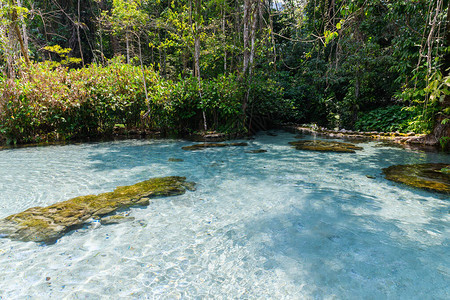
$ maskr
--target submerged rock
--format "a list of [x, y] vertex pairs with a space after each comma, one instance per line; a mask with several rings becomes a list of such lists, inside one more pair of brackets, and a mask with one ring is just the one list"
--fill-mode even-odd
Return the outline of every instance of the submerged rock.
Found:
[[228, 144], [220, 143], [205, 143], [201, 144], [196, 144], [189, 146], [185, 146], [181, 148], [184, 150], [191, 150], [189, 151], [198, 150], [202, 150], [207, 148], [220, 147], [226, 147], [227, 145]]
[[103, 225], [117, 224], [135, 220], [135, 218], [133, 217], [118, 215], [111, 215], [113, 216], [109, 216], [102, 218], [101, 217], [100, 223]]
[[267, 150], [261, 149], [257, 149], [253, 150], [245, 151], [247, 153], [253, 153], [251, 154], [256, 153], [263, 153], [267, 152]]
[[396, 165], [383, 169], [386, 179], [423, 189], [444, 193], [450, 193], [450, 174], [444, 171], [450, 168], [450, 165], [439, 163], [433, 164], [432, 162], [427, 164], [400, 165]]
[[149, 205], [149, 199], [161, 196], [171, 196], [184, 194], [186, 190], [193, 190], [195, 183], [187, 182], [185, 177], [172, 176], [172, 177], [153, 178], [130, 186], [123, 186], [117, 187], [114, 191], [97, 195], [90, 195], [77, 197], [66, 201], [57, 203], [47, 207], [34, 207], [17, 214], [12, 215], [0, 220], [0, 236], [7, 237], [15, 240], [41, 242], [51, 243], [55, 241], [70, 230], [81, 226], [93, 218], [97, 218], [115, 212], [116, 210], [138, 205], [144, 206]]
[[363, 148], [350, 143], [336, 142], [332, 141], [312, 140], [301, 140], [299, 141], [289, 142], [289, 144], [294, 146], [298, 150], [324, 151], [325, 152], [342, 152], [355, 153], [355, 150], [362, 150]]
[[168, 161], [171, 162], [183, 162], [184, 160], [183, 159], [175, 158], [169, 158]]
[[241, 142], [239, 143], [209, 143], [197, 144], [189, 146], [185, 146], [181, 148], [184, 150], [191, 150], [189, 151], [198, 150], [202, 150], [208, 148], [222, 147], [235, 146], [247, 146], [248, 144], [249, 143]]

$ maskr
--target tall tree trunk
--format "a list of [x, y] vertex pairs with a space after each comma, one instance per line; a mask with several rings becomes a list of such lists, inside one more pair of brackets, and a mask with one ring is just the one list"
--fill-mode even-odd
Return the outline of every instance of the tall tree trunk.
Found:
[[[243, 74], [246, 78], [248, 86], [243, 102], [242, 107], [243, 114], [245, 118], [248, 105], [251, 88], [250, 89], [252, 79], [253, 63], [255, 54], [256, 36], [256, 32], [257, 22], [259, 11], [260, 0], [256, 0], [256, 2], [252, 12], [252, 5], [250, 2], [248, 7], [247, 16], [244, 11], [244, 26], [247, 22], [247, 27], [244, 27], [244, 45], [245, 48], [244, 53], [244, 72]], [[248, 32], [249, 28], [248, 27], [251, 20], [251, 33]], [[249, 43], [250, 38], [250, 51], [248, 51]], [[245, 20], [247, 17], [247, 21]], [[246, 48], [245, 44], [247, 44]]]
[[[24, 46], [27, 51], [29, 48], [28, 36], [27, 31], [26, 24], [23, 15], [20, 15], [20, 20], [22, 24], [22, 35], [24, 43]], [[17, 3], [18, 7], [22, 7], [22, 0], [17, 0]]]
[[198, 87], [199, 95], [202, 106], [202, 113], [204, 130], [207, 131], [207, 123], [205, 109], [203, 106], [202, 87], [201, 83], [200, 62], [200, 31], [199, 27], [200, 27], [201, 8], [201, 4], [200, 0], [195, 0], [196, 12], [195, 21], [194, 44], [194, 60], [195, 68], [194, 73], [197, 78], [198, 82]]
[[[15, 42], [14, 39], [16, 39], [19, 43], [21, 51], [27, 65], [29, 66], [30, 62], [28, 54], [28, 49], [25, 48], [24, 42], [22, 38], [22, 36], [18, 23], [18, 16], [17, 9], [13, 8], [11, 12], [11, 18], [10, 31], [9, 33], [11, 46], [12, 46], [10, 50], [13, 51], [15, 47], [14, 46]], [[14, 4], [11, 0], [10, 4], [14, 6]], [[11, 66], [12, 68], [12, 63]]]
[[277, 61], [276, 46], [274, 32], [273, 16], [274, 15], [270, 14], [270, 25], [271, 39], [273, 51], [273, 62], [274, 70], [276, 73], [277, 69], [276, 63]]
[[250, 52], [249, 49], [249, 30], [250, 16], [251, 0], [244, 0], [244, 6], [243, 27], [243, 48], [244, 46], [243, 53], [243, 68], [242, 72], [244, 77], [247, 73], [248, 69]]
[[80, 32], [80, 28], [81, 24], [80, 19], [81, 10], [80, 6], [81, 6], [80, 0], [78, 0], [78, 15], [76, 27], [77, 36], [78, 40], [78, 44], [80, 52], [82, 63], [83, 68], [85, 65], [85, 64], [82, 47]]
[[224, 73], [228, 72], [227, 71], [227, 58], [226, 41], [226, 20], [225, 7], [223, 7], [222, 20], [222, 27], [223, 41], [224, 59]]
[[129, 39], [129, 35], [128, 31], [125, 33], [126, 37], [126, 58], [127, 60], [126, 61], [128, 65], [130, 62], [130, 52]]
[[195, 77], [200, 78], [200, 40], [198, 35], [196, 35], [194, 39], [194, 63], [195, 67], [194, 74]]
[[252, 24], [251, 31], [251, 46], [249, 58], [249, 68], [248, 66], [249, 72], [249, 76], [251, 76], [252, 75], [254, 58], [255, 56], [256, 36], [256, 32], [258, 16], [260, 8], [261, 1], [257, 0], [257, 3], [255, 7], [254, 7]]
[[7, 43], [5, 46], [6, 62], [7, 70], [7, 74], [8, 78], [13, 78], [15, 77], [15, 73], [14, 64], [17, 45], [17, 40], [15, 36], [15, 33], [12, 27], [12, 24], [10, 24], [8, 29], [4, 31], [7, 33], [8, 39]]
[[139, 35], [137, 35], [138, 40], [138, 44], [139, 54], [140, 64], [143, 81], [145, 96], [146, 100], [147, 108], [148, 109], [144, 116], [145, 118], [150, 112], [150, 102], [148, 96], [147, 84], [146, 82], [145, 71], [144, 69], [142, 56], [141, 43]]

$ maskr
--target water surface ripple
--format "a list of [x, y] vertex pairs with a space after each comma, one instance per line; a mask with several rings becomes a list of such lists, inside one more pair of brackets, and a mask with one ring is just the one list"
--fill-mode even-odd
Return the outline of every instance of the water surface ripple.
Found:
[[[363, 143], [364, 150], [353, 154], [319, 153], [295, 150], [286, 143], [295, 139], [293, 134], [278, 131], [276, 137], [261, 133], [245, 147], [230, 147], [197, 151], [184, 151], [180, 148], [193, 143], [179, 140], [135, 140], [75, 145], [17, 149], [0, 151], [0, 218], [37, 206], [45, 206], [77, 196], [110, 191], [120, 185], [129, 185], [152, 177], [173, 175], [186, 176], [188, 180], [197, 182], [197, 191], [175, 197], [154, 199], [148, 207], [130, 209], [129, 215], [135, 217], [135, 221], [114, 225], [100, 225], [96, 222], [62, 237], [57, 243], [50, 246], [0, 239], [0, 299], [209, 299], [213, 298], [226, 299], [450, 299], [449, 200], [447, 196], [414, 189], [385, 180], [380, 169], [395, 164], [439, 162], [450, 163], [449, 155], [411, 151], [386, 147], [374, 147], [376, 142]], [[251, 154], [243, 151], [253, 149], [267, 149], [267, 153]], [[182, 158], [184, 162], [168, 162], [168, 158]]]

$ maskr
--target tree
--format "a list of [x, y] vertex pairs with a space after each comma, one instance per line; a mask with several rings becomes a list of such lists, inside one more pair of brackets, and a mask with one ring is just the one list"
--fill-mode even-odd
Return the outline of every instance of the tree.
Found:
[[1, 40], [2, 48], [7, 64], [8, 74], [10, 78], [14, 77], [14, 64], [17, 53], [17, 45], [20, 45], [20, 51], [26, 64], [30, 66], [30, 60], [28, 54], [28, 50], [24, 41], [22, 35], [19, 25], [20, 21], [27, 12], [27, 10], [19, 5], [15, 3], [11, 0], [6, 1], [0, 0], [0, 14], [2, 18], [2, 22], [0, 26]]

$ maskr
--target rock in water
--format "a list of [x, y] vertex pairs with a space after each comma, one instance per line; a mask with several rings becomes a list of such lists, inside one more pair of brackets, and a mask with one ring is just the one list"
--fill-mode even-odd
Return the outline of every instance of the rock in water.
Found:
[[444, 171], [450, 167], [450, 165], [439, 163], [428, 163], [427, 164], [395, 165], [382, 169], [386, 179], [405, 184], [415, 187], [432, 191], [450, 194], [450, 175]]
[[185, 146], [181, 148], [184, 150], [192, 150], [190, 151], [197, 150], [202, 150], [208, 148], [221, 147], [225, 147], [228, 145], [224, 143], [204, 143], [202, 144], [196, 144], [189, 146]]
[[255, 150], [244, 151], [247, 153], [257, 154], [258, 153], [263, 153], [267, 152], [267, 150], [261, 149], [253, 149]]
[[192, 151], [197, 150], [202, 150], [208, 148], [217, 148], [221, 147], [238, 146], [247, 146], [248, 144], [249, 143], [241, 142], [239, 143], [210, 143], [196, 144], [189, 146], [185, 146], [181, 148], [184, 150], [188, 150]]
[[168, 161], [171, 162], [183, 162], [184, 160], [183, 159], [175, 158], [169, 158]]
[[103, 225], [118, 224], [130, 221], [134, 221], [136, 219], [133, 217], [117, 215], [113, 215], [111, 216], [106, 216], [108, 217], [101, 218], [100, 223]]
[[301, 140], [299, 141], [289, 142], [289, 144], [293, 146], [298, 150], [309, 150], [313, 151], [334, 152], [342, 152], [355, 153], [355, 150], [362, 150], [363, 148], [350, 143], [336, 142], [332, 141], [312, 140]]
[[144, 206], [149, 205], [149, 198], [179, 195], [184, 194], [186, 190], [193, 190], [195, 183], [187, 182], [185, 177], [172, 176], [172, 177], [153, 178], [130, 186], [124, 186], [118, 187], [112, 192], [95, 195], [80, 196], [63, 202], [57, 203], [47, 207], [34, 207], [17, 214], [12, 215], [0, 220], [0, 236], [9, 238], [15, 240], [40, 242], [51, 243], [55, 241], [67, 232], [84, 224], [91, 218], [97, 218], [131, 206], [142, 205]]

